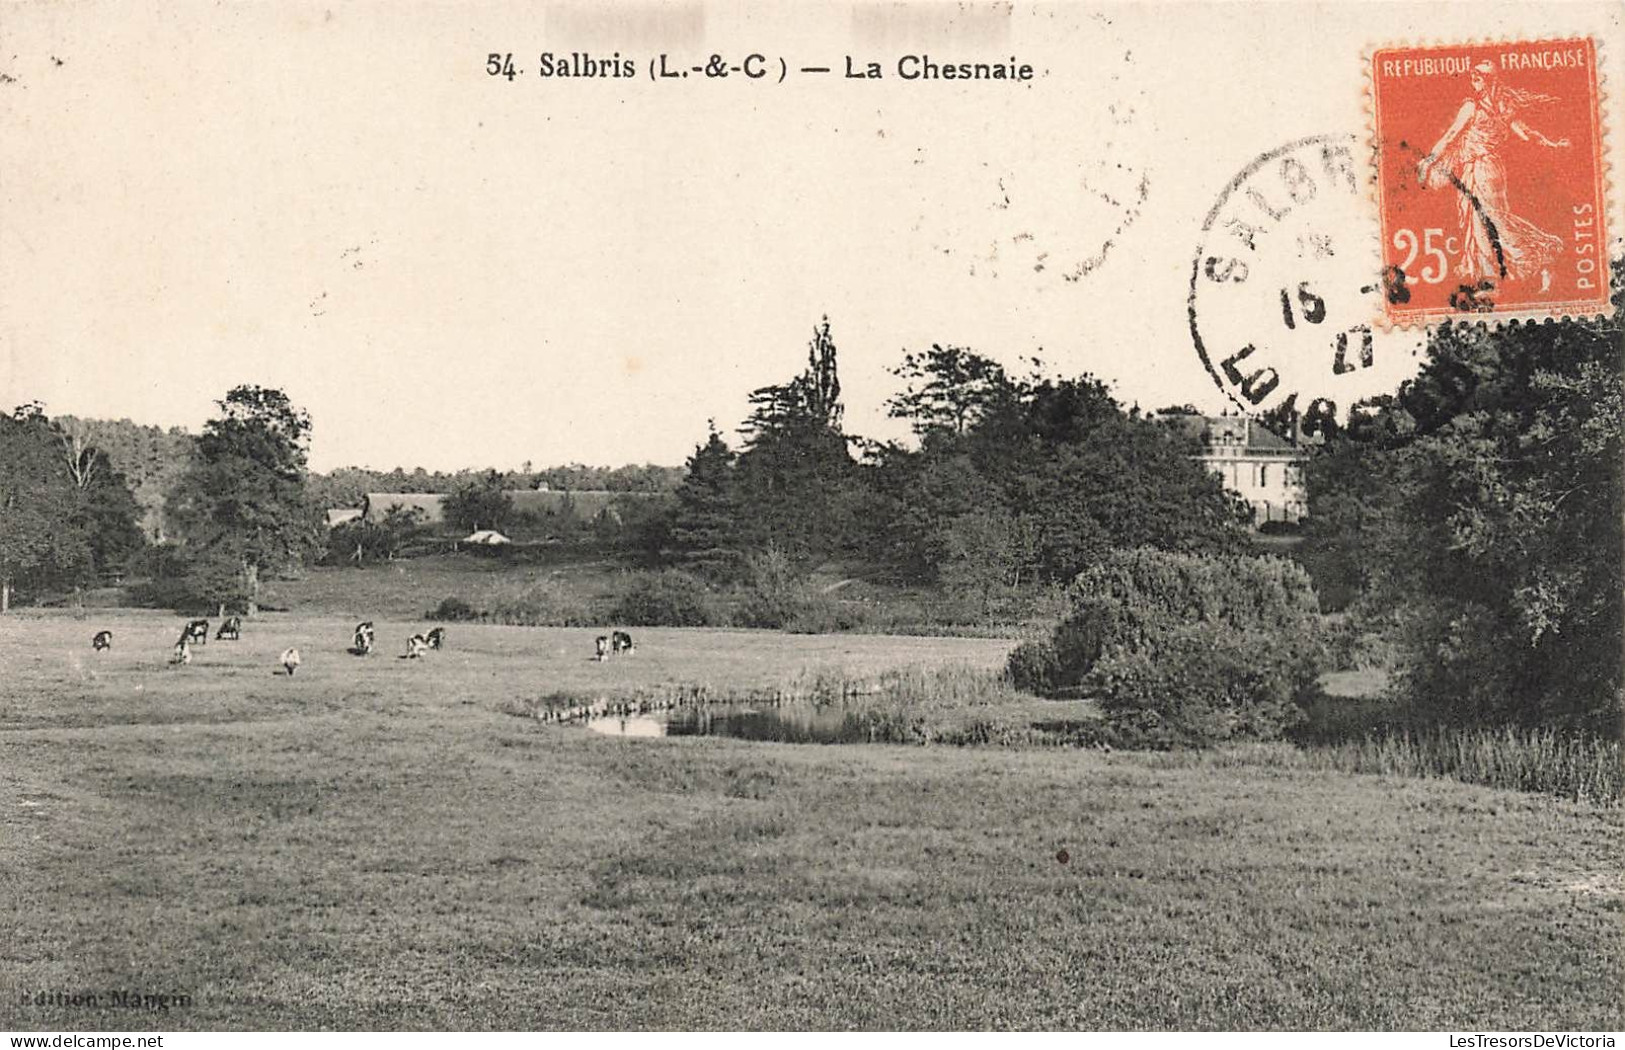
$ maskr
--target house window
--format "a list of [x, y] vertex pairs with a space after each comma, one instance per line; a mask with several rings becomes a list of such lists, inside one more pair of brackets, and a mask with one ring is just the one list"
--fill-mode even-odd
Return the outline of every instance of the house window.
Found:
[[1259, 469], [1259, 482], [1260, 486], [1268, 486], [1268, 465], [1261, 465]]

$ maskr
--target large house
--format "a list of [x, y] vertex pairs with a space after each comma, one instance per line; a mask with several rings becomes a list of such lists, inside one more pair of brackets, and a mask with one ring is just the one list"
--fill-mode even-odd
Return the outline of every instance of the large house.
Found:
[[1253, 508], [1255, 523], [1276, 522], [1296, 522], [1307, 516], [1307, 494], [1304, 487], [1302, 465], [1307, 456], [1304, 451], [1247, 416], [1197, 416], [1178, 417], [1178, 424], [1201, 439], [1202, 450], [1198, 458], [1221, 478], [1226, 488], [1242, 498]]

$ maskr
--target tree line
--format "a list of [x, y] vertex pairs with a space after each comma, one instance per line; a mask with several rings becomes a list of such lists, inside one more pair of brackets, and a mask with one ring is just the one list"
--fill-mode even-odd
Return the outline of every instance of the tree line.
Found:
[[764, 559], [802, 569], [843, 558], [900, 580], [939, 585], [986, 603], [1003, 594], [1070, 580], [1110, 550], [1143, 546], [1193, 553], [1234, 551], [1247, 544], [1248, 509], [1193, 457], [1201, 448], [1189, 434], [1120, 404], [1104, 382], [1090, 376], [1047, 377], [1036, 360], [1029, 375], [1014, 375], [995, 360], [968, 348], [940, 344], [905, 354], [893, 371], [903, 388], [886, 403], [890, 416], [909, 422], [915, 441], [876, 443], [843, 431], [837, 347], [827, 318], [814, 329], [805, 368], [787, 382], [752, 391], [737, 450], [714, 426], [687, 462], [687, 474], [656, 546], [673, 562], [715, 580], [736, 578]]
[[465, 469], [452, 472], [428, 471], [420, 467], [410, 471], [398, 467], [385, 471], [352, 466], [311, 474], [309, 484], [311, 499], [325, 508], [358, 507], [368, 493], [421, 493], [451, 495], [467, 488], [470, 484], [483, 481], [486, 475], [495, 474], [502, 489], [534, 489], [542, 487], [566, 491], [604, 491], [620, 493], [669, 493], [675, 491], [683, 476], [682, 468], [649, 464], [602, 467], [576, 464], [535, 469], [528, 461], [515, 471], [484, 471]]
[[[1147, 545], [1182, 551], [1228, 550], [1244, 542], [1245, 509], [1193, 460], [1191, 438], [1122, 407], [1098, 379], [1015, 375], [972, 349], [941, 345], [905, 355], [894, 371], [904, 387], [888, 404], [892, 416], [909, 421], [917, 441], [880, 444], [845, 432], [837, 346], [827, 318], [814, 328], [804, 368], [782, 383], [751, 391], [737, 450], [713, 428], [684, 467], [564, 468], [453, 474], [345, 469], [321, 476], [307, 469], [311, 421], [282, 391], [252, 386], [233, 388], [198, 437], [130, 424], [46, 418], [40, 406], [26, 406], [7, 421], [6, 498], [14, 513], [0, 567], [8, 586], [34, 593], [87, 584], [143, 547], [137, 522], [162, 543], [151, 561], [152, 575], [182, 580], [195, 601], [253, 607], [263, 574], [316, 558], [330, 544], [319, 513], [328, 506], [355, 505], [366, 491], [442, 491], [449, 520], [491, 524], [512, 519], [500, 490], [544, 484], [635, 493], [674, 493], [669, 502], [638, 503], [631, 554], [646, 562], [686, 568], [717, 581], [736, 579], [764, 557], [792, 576], [833, 559], [861, 562], [867, 571], [950, 588], [989, 604], [1002, 593], [1069, 579], [1110, 548]], [[341, 538], [359, 562], [400, 552], [422, 525], [401, 513]]]
[[43, 404], [29, 403], [0, 418], [0, 609], [8, 609], [16, 596], [37, 598], [74, 591], [130, 574], [151, 579], [141, 593], [156, 604], [252, 609], [257, 602], [261, 577], [336, 553], [336, 563], [362, 563], [396, 556], [425, 530], [421, 519], [400, 511], [341, 533], [326, 530], [324, 512], [333, 506], [357, 506], [366, 492], [423, 492], [447, 494], [447, 524], [480, 519], [492, 490], [540, 487], [636, 494], [671, 493], [680, 481], [681, 468], [640, 465], [606, 468], [577, 465], [513, 471], [434, 473], [344, 468], [325, 474], [308, 470], [311, 418], [280, 391], [249, 385], [230, 390], [199, 435], [130, 422], [46, 416]]

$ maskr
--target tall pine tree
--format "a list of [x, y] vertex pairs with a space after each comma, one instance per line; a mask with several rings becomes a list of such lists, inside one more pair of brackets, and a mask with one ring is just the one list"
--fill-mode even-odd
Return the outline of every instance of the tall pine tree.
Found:
[[742, 545], [751, 551], [778, 551], [803, 564], [817, 561], [850, 548], [856, 540], [863, 497], [855, 463], [850, 455], [848, 438], [842, 433], [838, 353], [827, 316], [814, 329], [805, 370], [787, 383], [761, 388], [751, 393], [752, 411], [743, 429], [745, 449], [738, 461], [736, 475], [742, 516], [740, 520]]

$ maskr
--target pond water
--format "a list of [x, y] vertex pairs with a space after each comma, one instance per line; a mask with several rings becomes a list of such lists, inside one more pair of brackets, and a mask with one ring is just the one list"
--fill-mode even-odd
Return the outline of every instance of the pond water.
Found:
[[761, 741], [834, 744], [871, 742], [874, 738], [868, 724], [862, 719], [837, 707], [819, 707], [809, 704], [767, 708], [732, 705], [688, 707], [660, 713], [622, 717], [608, 716], [591, 719], [586, 724], [590, 730], [606, 735], [631, 737], [684, 736], [724, 736]]

